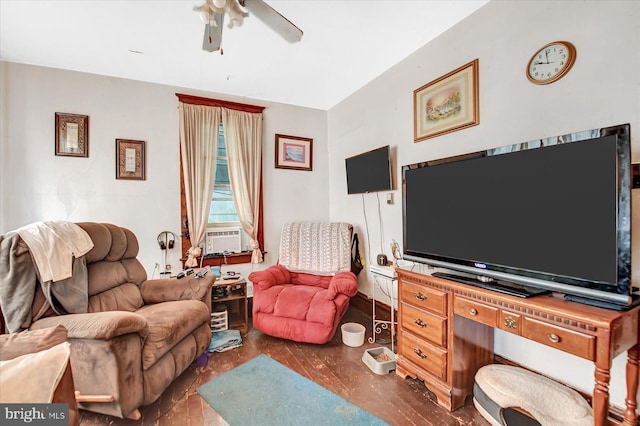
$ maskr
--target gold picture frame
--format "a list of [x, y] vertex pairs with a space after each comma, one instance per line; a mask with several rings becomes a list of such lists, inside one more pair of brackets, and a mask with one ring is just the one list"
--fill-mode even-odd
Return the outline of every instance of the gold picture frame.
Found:
[[275, 134], [275, 168], [308, 171], [312, 171], [313, 147], [313, 139], [287, 135]]
[[435, 137], [479, 124], [478, 58], [422, 86], [414, 91], [414, 142], [418, 142], [426, 139]]
[[124, 139], [116, 139], [116, 179], [137, 180], [146, 180], [145, 169], [145, 142], [141, 141]]
[[74, 114], [55, 112], [55, 156], [89, 157], [89, 117], [85, 115]]

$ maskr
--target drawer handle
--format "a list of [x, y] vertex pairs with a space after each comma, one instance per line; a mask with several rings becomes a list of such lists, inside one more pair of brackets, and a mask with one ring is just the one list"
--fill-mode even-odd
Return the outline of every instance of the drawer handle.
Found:
[[475, 308], [471, 308], [469, 311], [469, 314], [474, 316], [478, 314], [478, 312]]
[[414, 352], [422, 359], [428, 358], [427, 357], [427, 355], [420, 350], [422, 349], [416, 348], [415, 347]]
[[420, 301], [423, 301], [427, 299], [427, 297], [423, 294], [420, 292], [416, 292], [418, 293], [414, 293], [415, 298]]
[[554, 333], [552, 333], [547, 335], [548, 339], [553, 343], [557, 343], [560, 341], [560, 337]]
[[505, 322], [504, 323], [506, 328], [513, 329], [515, 329], [517, 324], [515, 319], [514, 319], [510, 316], [509, 316], [505, 318]]
[[414, 318], [414, 323], [420, 327], [422, 328], [426, 327], [426, 323], [422, 320], [420, 318], [416, 318], [415, 320]]

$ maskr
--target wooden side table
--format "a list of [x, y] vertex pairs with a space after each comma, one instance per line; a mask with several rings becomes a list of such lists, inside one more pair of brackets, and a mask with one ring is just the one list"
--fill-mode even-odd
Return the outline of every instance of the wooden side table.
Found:
[[248, 312], [247, 289], [247, 282], [242, 276], [237, 275], [235, 279], [218, 279], [214, 282], [212, 290], [211, 309], [213, 313], [216, 304], [224, 304], [227, 310], [228, 324], [229, 329], [238, 329], [242, 334], [246, 334], [248, 330]]

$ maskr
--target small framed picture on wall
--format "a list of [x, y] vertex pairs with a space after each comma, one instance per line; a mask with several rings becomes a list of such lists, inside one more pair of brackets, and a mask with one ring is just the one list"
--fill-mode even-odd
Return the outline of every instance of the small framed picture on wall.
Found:
[[88, 138], [89, 118], [87, 115], [82, 115], [55, 112], [55, 156], [89, 157], [89, 136]]
[[312, 157], [313, 139], [287, 135], [275, 134], [275, 167], [277, 168], [308, 171], [312, 171]]
[[145, 180], [145, 142], [143, 141], [120, 139], [116, 139], [116, 179], [141, 180]]

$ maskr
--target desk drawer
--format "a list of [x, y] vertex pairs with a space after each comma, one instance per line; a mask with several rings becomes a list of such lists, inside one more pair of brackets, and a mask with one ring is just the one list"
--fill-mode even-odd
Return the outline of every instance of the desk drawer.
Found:
[[454, 314], [485, 324], [492, 327], [497, 327], [497, 315], [498, 309], [463, 297], [456, 296], [454, 299]]
[[401, 293], [400, 297], [403, 302], [409, 303], [419, 308], [428, 310], [442, 316], [446, 315], [447, 294], [443, 292], [403, 280], [401, 287]]
[[402, 314], [401, 323], [404, 328], [419, 336], [428, 340], [438, 345], [446, 346], [446, 319], [435, 316], [425, 311], [418, 309], [407, 304], [402, 304]]
[[442, 380], [446, 380], [446, 358], [447, 352], [409, 333], [404, 332], [400, 342], [399, 352], [416, 365], [434, 375]]
[[595, 361], [595, 346], [596, 338], [593, 336], [554, 326], [531, 318], [525, 317], [523, 323], [523, 330], [522, 335], [526, 338], [580, 357], [586, 359]]

